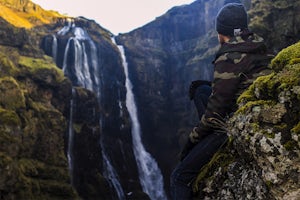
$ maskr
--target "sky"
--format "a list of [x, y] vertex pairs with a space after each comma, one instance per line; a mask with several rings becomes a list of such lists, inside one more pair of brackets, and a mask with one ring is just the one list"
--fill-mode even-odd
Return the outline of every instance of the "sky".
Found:
[[31, 1], [39, 5], [43, 8], [47, 10], [53, 10], [57, 11], [62, 14], [65, 14], [71, 17], [83, 16], [89, 19], [93, 19], [94, 20], [103, 27], [107, 29], [116, 35], [119, 33], [125, 33], [135, 29], [144, 25], [165, 13], [172, 7], [191, 3], [196, 0], [33, 0]]

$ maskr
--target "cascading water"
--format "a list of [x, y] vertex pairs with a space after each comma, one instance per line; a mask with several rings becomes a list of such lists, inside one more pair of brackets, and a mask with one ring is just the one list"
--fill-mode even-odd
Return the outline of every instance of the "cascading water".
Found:
[[73, 111], [74, 101], [75, 91], [73, 87], [72, 90], [72, 98], [70, 104], [70, 111], [68, 135], [68, 149], [67, 153], [68, 161], [69, 170], [71, 181], [72, 186], [73, 184], [73, 139], [74, 135], [73, 130]]
[[[99, 104], [101, 104], [101, 95], [100, 91], [101, 86], [101, 82], [98, 77], [99, 76], [98, 65], [97, 50], [96, 46], [88, 34], [84, 29], [75, 26], [75, 24], [68, 20], [68, 25], [62, 28], [57, 34], [61, 36], [65, 35], [71, 31], [74, 36], [69, 38], [65, 48], [63, 64], [62, 68], [64, 72], [67, 76], [72, 76], [70, 75], [76, 76], [77, 82], [76, 84], [80, 86], [95, 92], [98, 98]], [[120, 200], [126, 199], [125, 198], [124, 192], [118, 179], [118, 176], [109, 159], [105, 151], [104, 146], [101, 139], [100, 144], [102, 148], [102, 153], [104, 170], [103, 175], [109, 182], [115, 190]], [[70, 119], [69, 134], [69, 138], [68, 157], [70, 170], [70, 174], [72, 175], [73, 167], [72, 157], [73, 139], [72, 118]], [[69, 66], [70, 61], [68, 57], [70, 53], [74, 55], [72, 62], [74, 63], [74, 66]], [[57, 44], [55, 37], [55, 41], [53, 38], [52, 51]], [[74, 52], [70, 52], [72, 44], [74, 46], [73, 51]], [[71, 107], [71, 115], [73, 112], [73, 105]], [[101, 120], [100, 118], [100, 127], [102, 127]], [[51, 52], [54, 58], [54, 51]], [[88, 53], [87, 48], [91, 51]], [[73, 99], [71, 103], [73, 104]]]
[[116, 172], [108, 158], [106, 152], [105, 154], [105, 150], [103, 148], [102, 153], [104, 170], [104, 174], [103, 174], [106, 179], [110, 180], [109, 183], [113, 186], [117, 193], [119, 200], [126, 200], [124, 192], [120, 183], [118, 180], [118, 177]]
[[167, 200], [166, 195], [164, 190], [163, 181], [163, 177], [161, 172], [155, 160], [145, 149], [142, 143], [141, 138], [141, 130], [138, 118], [137, 112], [137, 108], [135, 102], [134, 95], [132, 89], [132, 84], [129, 78], [128, 71], [128, 65], [126, 60], [125, 53], [123, 46], [116, 44], [114, 38], [112, 38], [112, 42], [117, 45], [121, 54], [123, 67], [124, 67], [124, 71], [126, 78], [126, 83], [125, 81], [127, 91], [126, 96], [126, 106], [128, 110], [131, 119], [132, 125], [132, 129], [131, 131], [132, 135], [133, 149], [138, 168], [140, 182], [144, 192], [150, 196], [151, 200]]
[[52, 43], [52, 56], [55, 63], [57, 59], [57, 39], [55, 35], [52, 35], [53, 40]]

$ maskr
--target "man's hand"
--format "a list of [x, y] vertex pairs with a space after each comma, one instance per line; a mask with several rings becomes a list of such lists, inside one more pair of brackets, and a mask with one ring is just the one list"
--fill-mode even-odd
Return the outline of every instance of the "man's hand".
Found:
[[198, 127], [194, 127], [190, 134], [189, 133], [189, 137], [188, 140], [180, 154], [180, 160], [182, 161], [188, 154], [193, 148], [200, 140], [201, 138], [198, 132]]

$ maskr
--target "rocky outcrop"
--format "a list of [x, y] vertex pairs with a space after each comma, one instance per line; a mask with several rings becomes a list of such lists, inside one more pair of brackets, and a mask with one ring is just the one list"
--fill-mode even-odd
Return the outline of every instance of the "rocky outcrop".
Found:
[[0, 178], [1, 182], [0, 186], [1, 198], [6, 199], [29, 199], [50, 198], [63, 199], [70, 198], [75, 199], [79, 197], [70, 184], [70, 178], [68, 170], [68, 163], [65, 154], [64, 138], [67, 127], [67, 121], [66, 117], [70, 98], [71, 84], [56, 67], [52, 62], [50, 58], [37, 59], [19, 55], [17, 50], [10, 47], [5, 47], [1, 46], [0, 67], [1, 65], [0, 86], [1, 93], [0, 102], [0, 139], [1, 143], [0, 152], [1, 160], [0, 165], [1, 173]]
[[300, 11], [300, 2], [296, 0], [282, 1], [284, 0], [267, 1], [251, 0], [251, 8], [249, 14], [251, 21], [250, 25], [251, 29], [258, 33], [264, 38], [266, 39], [269, 48], [278, 53], [281, 49], [286, 47], [299, 41], [300, 29], [296, 24], [299, 24], [300, 16], [299, 9]]
[[299, 138], [300, 109], [299, 106], [300, 64], [299, 60], [300, 56], [300, 42], [281, 51], [272, 62], [273, 73], [267, 76], [260, 77], [239, 97], [239, 109], [229, 121], [229, 132], [230, 140], [228, 145], [217, 153], [210, 163], [205, 167], [199, 175], [194, 188], [198, 193], [198, 198], [214, 199], [299, 199], [300, 193], [299, 176], [299, 157], [300, 153]]

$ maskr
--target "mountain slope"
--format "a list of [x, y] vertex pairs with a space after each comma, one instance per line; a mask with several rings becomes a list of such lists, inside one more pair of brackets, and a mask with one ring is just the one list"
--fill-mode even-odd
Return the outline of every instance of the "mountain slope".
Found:
[[33, 3], [29, 0], [0, 0], [0, 17], [16, 27], [31, 28], [35, 26], [52, 23], [57, 18], [65, 18], [65, 16], [53, 11], [47, 11], [43, 9], [39, 6]]

